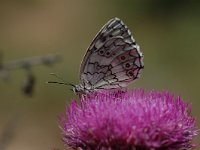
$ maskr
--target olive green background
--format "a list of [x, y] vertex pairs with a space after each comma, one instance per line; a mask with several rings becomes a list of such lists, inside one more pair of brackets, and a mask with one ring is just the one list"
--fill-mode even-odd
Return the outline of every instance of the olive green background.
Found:
[[183, 0], [182, 1], [174, 0], [125, 0], [123, 1], [115, 0], [105, 1], [107, 0], [97, 1], [87, 0], [83, 1], [55, 0], [0, 0], [0, 50], [4, 53], [3, 61], [6, 62], [27, 57], [50, 54], [56, 54], [62, 56], [62, 62], [54, 64], [52, 67], [41, 66], [33, 67], [32, 70], [36, 78], [35, 92], [33, 98], [28, 98], [22, 94], [20, 88], [22, 83], [26, 77], [26, 73], [23, 69], [10, 72], [10, 80], [6, 82], [0, 79], [0, 142], [1, 150], [51, 150], [54, 148], [64, 149], [57, 123], [57, 116], [65, 110], [65, 105], [75, 97], [67, 86], [44, 84], [47, 80], [58, 80], [48, 74], [52, 72], [59, 74], [68, 81], [77, 84], [79, 81], [78, 76], [80, 63], [88, 46], [96, 34], [105, 23], [110, 19], [114, 17], [119, 17], [129, 28], [140, 47], [144, 55], [144, 60], [145, 68], [139, 80], [128, 87], [131, 88], [143, 88], [147, 90], [167, 90], [180, 96], [186, 101], [192, 104], [192, 111], [199, 123], [200, 111], [200, 92], [199, 94], [200, 83], [200, 2]]

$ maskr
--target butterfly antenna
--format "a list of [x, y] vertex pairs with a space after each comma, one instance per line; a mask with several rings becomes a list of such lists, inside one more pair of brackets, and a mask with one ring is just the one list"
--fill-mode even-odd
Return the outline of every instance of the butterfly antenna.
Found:
[[60, 76], [54, 73], [50, 73], [50, 75], [54, 76], [64, 82], [68, 82], [65, 80]]
[[75, 87], [75, 85], [71, 83], [69, 83], [61, 77], [54, 73], [50, 73], [50, 75], [52, 75], [59, 79], [60, 80], [64, 82], [49, 81], [45, 82], [48, 83], [54, 83], [58, 84], [69, 85], [73, 87]]

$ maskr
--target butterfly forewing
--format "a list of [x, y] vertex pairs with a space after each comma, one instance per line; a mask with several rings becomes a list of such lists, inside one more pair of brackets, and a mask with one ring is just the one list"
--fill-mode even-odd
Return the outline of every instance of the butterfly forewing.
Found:
[[85, 55], [81, 65], [80, 74], [81, 85], [86, 89], [91, 89], [95, 90], [104, 89], [115, 89], [125, 87], [130, 83], [139, 77], [140, 72], [143, 67], [143, 57], [139, 47], [136, 43], [126, 25], [118, 18], [114, 18], [104, 25], [104, 26], [96, 36], [91, 44], [88, 49]]

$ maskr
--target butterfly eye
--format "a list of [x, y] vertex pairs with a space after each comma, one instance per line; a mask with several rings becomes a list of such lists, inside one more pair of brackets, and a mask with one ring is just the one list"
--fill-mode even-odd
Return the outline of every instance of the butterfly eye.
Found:
[[124, 66], [126, 69], [130, 69], [131, 68], [131, 64], [128, 62], [124, 64]]
[[108, 58], [111, 54], [110, 52], [106, 52], [105, 54]]
[[134, 77], [134, 73], [133, 70], [129, 70], [128, 72], [127, 70], [127, 75], [130, 77]]
[[126, 59], [126, 55], [125, 57], [124, 55], [120, 57], [120, 59], [123, 63]]
[[102, 56], [104, 55], [104, 50], [99, 50], [98, 54]]

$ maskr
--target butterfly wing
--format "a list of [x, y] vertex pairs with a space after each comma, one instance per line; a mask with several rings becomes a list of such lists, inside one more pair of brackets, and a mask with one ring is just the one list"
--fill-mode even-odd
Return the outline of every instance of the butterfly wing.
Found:
[[102, 89], [113, 89], [125, 87], [130, 83], [139, 77], [140, 72], [143, 67], [143, 57], [138, 45], [136, 43], [126, 25], [118, 18], [114, 18], [104, 25], [91, 44], [88, 49], [81, 64], [80, 75], [81, 84], [84, 88], [89, 89], [97, 90]]

